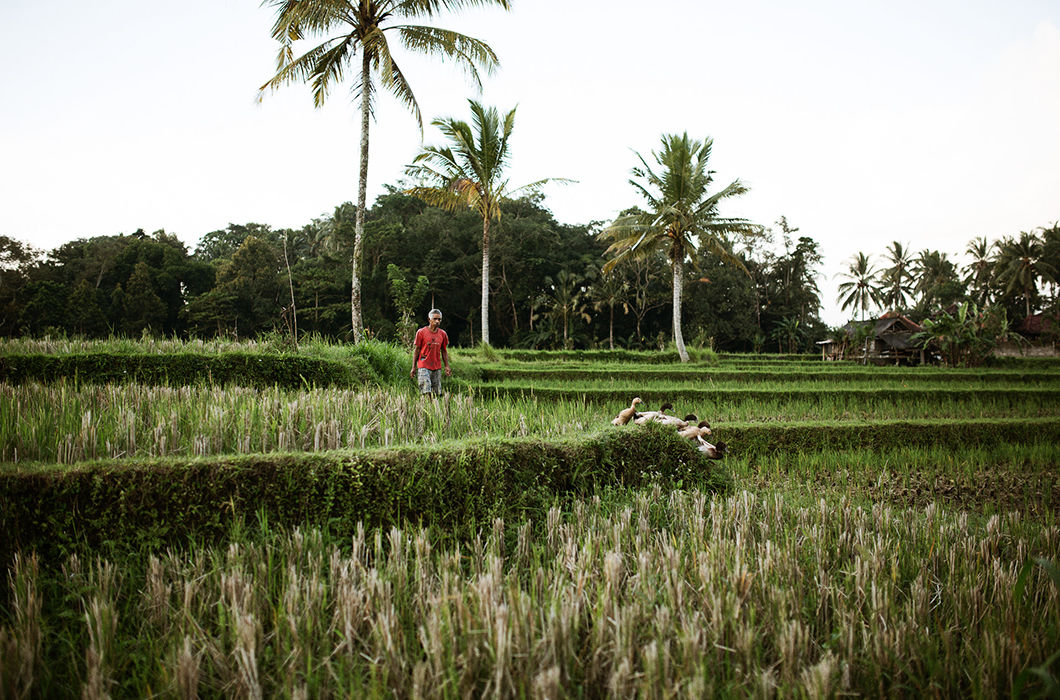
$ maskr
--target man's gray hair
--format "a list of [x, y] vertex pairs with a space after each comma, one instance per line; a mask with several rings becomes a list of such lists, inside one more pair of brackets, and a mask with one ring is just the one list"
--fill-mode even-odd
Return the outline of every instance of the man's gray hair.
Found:
[[439, 309], [436, 308], [432, 309], [428, 312], [428, 320], [432, 316], [436, 314], [440, 317], [442, 316], [442, 312]]

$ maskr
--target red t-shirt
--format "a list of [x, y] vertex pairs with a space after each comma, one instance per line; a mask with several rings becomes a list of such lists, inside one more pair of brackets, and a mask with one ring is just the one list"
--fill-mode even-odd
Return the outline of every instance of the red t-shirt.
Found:
[[417, 367], [432, 370], [442, 369], [441, 351], [447, 348], [448, 340], [446, 332], [440, 329], [432, 333], [429, 326], [418, 329], [416, 334], [414, 345], [416, 352]]

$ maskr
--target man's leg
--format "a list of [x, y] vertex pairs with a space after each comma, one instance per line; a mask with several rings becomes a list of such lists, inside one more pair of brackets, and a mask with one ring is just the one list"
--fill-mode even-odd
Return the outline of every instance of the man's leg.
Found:
[[417, 368], [417, 381], [421, 394], [430, 394], [432, 391], [432, 384], [431, 371], [425, 368]]

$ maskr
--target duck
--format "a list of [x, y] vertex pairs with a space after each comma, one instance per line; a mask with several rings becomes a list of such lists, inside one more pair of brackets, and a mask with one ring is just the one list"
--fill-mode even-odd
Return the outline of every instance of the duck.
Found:
[[701, 438], [698, 438], [699, 445], [698, 447], [699, 451], [704, 453], [709, 459], [721, 459], [728, 452], [726, 443], [721, 441], [716, 444], [712, 444]]
[[661, 424], [674, 427], [678, 430], [683, 430], [694, 424], [698, 419], [697, 415], [689, 413], [682, 419], [675, 416], [666, 416], [656, 422], [662, 423]]
[[681, 437], [692, 440], [700, 439], [704, 436], [711, 435], [711, 431], [709, 421], [703, 420], [696, 425], [688, 426], [683, 429], [679, 429], [678, 433]]
[[667, 402], [662, 404], [658, 411], [648, 411], [637, 414], [639, 415], [633, 421], [640, 426], [648, 423], [660, 421], [665, 418], [669, 418], [665, 412], [673, 407], [672, 403]]
[[620, 411], [618, 415], [612, 420], [612, 424], [618, 426], [627, 424], [638, 415], [636, 411], [637, 405], [643, 403], [642, 399], [639, 396], [632, 399], [630, 407]]

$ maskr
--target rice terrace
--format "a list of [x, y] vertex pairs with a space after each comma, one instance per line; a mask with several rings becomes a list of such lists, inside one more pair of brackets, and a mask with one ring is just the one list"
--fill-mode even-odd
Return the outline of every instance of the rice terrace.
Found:
[[[1060, 506], [1060, 364], [1027, 358], [977, 370], [822, 363], [818, 356], [695, 353], [687, 365], [665, 352], [453, 350], [453, 390], [433, 401], [410, 392], [403, 348], [372, 341], [350, 347], [310, 341], [294, 352], [259, 342], [6, 341], [0, 366], [0, 496], [6, 576], [0, 658], [4, 697], [118, 696], [699, 697], [716, 695], [875, 696], [994, 696], [1056, 688], [1049, 660], [1060, 647], [1060, 587], [1055, 564]], [[713, 439], [730, 445], [724, 460], [708, 460], [670, 427], [610, 424], [636, 394], [653, 410], [664, 400], [710, 421]], [[271, 379], [244, 370], [224, 374], [230, 364], [270, 366]]]
[[221, 698], [473, 700], [960, 698], [1060, 699], [1060, 349], [1060, 3], [638, 2], [533, 2], [529, 0], [290, 0], [85, 3], [1, 3], [0, 174], [0, 699]]

